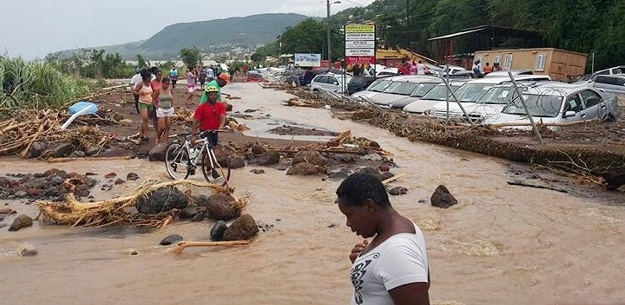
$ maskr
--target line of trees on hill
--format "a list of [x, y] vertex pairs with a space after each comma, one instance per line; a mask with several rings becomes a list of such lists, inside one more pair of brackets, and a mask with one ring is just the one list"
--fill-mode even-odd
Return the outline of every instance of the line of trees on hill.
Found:
[[[348, 9], [331, 16], [329, 21], [332, 31], [332, 42], [333, 58], [343, 56], [343, 36], [340, 29], [347, 23], [376, 22], [378, 31], [377, 36], [385, 46], [409, 48], [427, 56], [432, 56], [428, 39], [432, 37], [448, 34], [472, 27], [483, 25], [494, 25], [539, 32], [546, 43], [545, 47], [552, 47], [595, 55], [595, 68], [602, 68], [625, 63], [625, 1], [618, 0], [420, 0], [378, 0], [366, 7]], [[296, 25], [287, 29], [272, 43], [258, 49], [251, 59], [261, 61], [267, 56], [274, 56], [283, 53], [327, 53], [326, 20], [307, 19]], [[505, 41], [506, 47], [515, 47], [515, 40]]]

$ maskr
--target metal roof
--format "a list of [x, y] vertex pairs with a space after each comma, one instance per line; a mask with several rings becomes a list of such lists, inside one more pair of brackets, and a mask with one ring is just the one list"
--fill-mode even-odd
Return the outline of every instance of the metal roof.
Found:
[[521, 38], [540, 38], [540, 33], [533, 31], [520, 30], [506, 27], [487, 25], [483, 25], [477, 27], [465, 29], [459, 32], [449, 34], [428, 39], [428, 41], [433, 41], [447, 39], [474, 33], [485, 31], [490, 31], [495, 36], [501, 36]]

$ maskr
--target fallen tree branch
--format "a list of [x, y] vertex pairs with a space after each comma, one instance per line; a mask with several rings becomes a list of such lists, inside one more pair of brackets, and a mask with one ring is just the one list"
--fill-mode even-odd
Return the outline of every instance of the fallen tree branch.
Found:
[[246, 245], [250, 244], [252, 240], [240, 240], [236, 241], [223, 241], [203, 242], [185, 241], [179, 242], [175, 248], [171, 251], [176, 254], [181, 254], [184, 249], [190, 247], [209, 247], [222, 246], [229, 247], [233, 246]]
[[554, 188], [554, 187], [545, 186], [530, 184], [518, 181], [508, 181], [507, 184], [509, 185], [520, 186], [536, 188], [542, 189], [546, 189], [564, 193], [568, 193], [568, 191], [563, 189]]
[[76, 157], [54, 158], [50, 158], [46, 160], [46, 162], [51, 163], [58, 163], [76, 161], [101, 161], [122, 160], [128, 160], [132, 159], [131, 156], [121, 156], [117, 157]]

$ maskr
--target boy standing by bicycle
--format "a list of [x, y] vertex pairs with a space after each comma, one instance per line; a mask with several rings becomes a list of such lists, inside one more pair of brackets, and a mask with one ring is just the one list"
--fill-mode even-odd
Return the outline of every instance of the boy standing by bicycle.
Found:
[[208, 134], [208, 139], [213, 146], [217, 146], [218, 142], [218, 130], [224, 127], [226, 122], [226, 111], [224, 103], [217, 103], [217, 96], [218, 88], [214, 86], [206, 86], [205, 91], [209, 102], [200, 104], [195, 110], [192, 128], [192, 134], [191, 141], [194, 142], [199, 127], [200, 132], [206, 131], [210, 131]]

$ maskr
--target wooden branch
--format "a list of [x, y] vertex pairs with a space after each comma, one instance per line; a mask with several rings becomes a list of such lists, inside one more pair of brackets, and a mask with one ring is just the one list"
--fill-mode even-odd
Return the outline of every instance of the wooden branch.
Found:
[[508, 181], [507, 184], [511, 185], [528, 187], [551, 190], [564, 193], [568, 193], [568, 191], [563, 189], [561, 189], [545, 186], [530, 184], [518, 181]]
[[187, 241], [183, 241], [178, 243], [176, 247], [171, 251], [177, 254], [181, 254], [184, 249], [190, 247], [209, 247], [222, 246], [229, 247], [233, 246], [246, 245], [250, 244], [252, 240], [239, 240], [237, 241], [223, 241], [207, 242]]
[[403, 174], [399, 174], [387, 179], [381, 182], [385, 185], [389, 183], [399, 179], [407, 175], [405, 174], [401, 173]]

